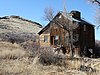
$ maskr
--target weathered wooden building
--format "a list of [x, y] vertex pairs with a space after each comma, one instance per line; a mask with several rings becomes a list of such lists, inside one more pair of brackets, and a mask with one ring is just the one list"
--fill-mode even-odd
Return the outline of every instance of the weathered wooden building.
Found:
[[78, 11], [71, 11], [70, 13], [60, 12], [56, 15], [50, 23], [46, 26], [38, 33], [40, 37], [40, 46], [50, 46], [57, 47], [59, 45], [63, 45], [66, 49], [68, 54], [69, 53], [72, 51], [75, 54], [80, 55], [91, 56], [89, 55], [93, 54], [93, 52], [95, 45], [95, 36], [94, 25], [90, 23], [83, 19], [81, 19], [81, 13]]

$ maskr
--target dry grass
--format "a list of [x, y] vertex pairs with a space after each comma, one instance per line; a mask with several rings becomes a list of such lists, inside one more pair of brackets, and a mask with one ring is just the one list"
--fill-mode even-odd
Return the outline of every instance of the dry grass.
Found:
[[3, 63], [1, 64], [0, 62], [1, 67], [0, 65], [0, 75], [67, 75], [65, 74], [70, 75], [74, 75], [72, 74], [77, 75], [77, 74], [80, 75], [86, 75], [85, 72], [83, 72], [76, 70], [68, 70], [63, 67], [56, 66], [52, 65], [48, 66], [44, 66], [38, 63], [37, 64], [32, 62], [29, 62], [29, 59], [25, 58], [24, 60], [24, 58], [20, 60], [4, 60], [0, 61]]
[[[83, 60], [72, 59], [74, 60], [69, 59], [65, 60], [66, 62], [66, 66], [67, 66], [66, 68], [64, 64], [64, 66], [61, 66], [53, 64], [45, 66], [41, 64], [39, 60], [40, 60], [40, 56], [36, 56], [35, 58], [29, 56], [32, 54], [30, 52], [25, 50], [20, 46], [17, 44], [13, 44], [6, 42], [0, 42], [0, 75], [99, 75], [100, 73], [100, 61], [99, 61], [100, 59], [88, 59], [88, 61], [86, 57], [86, 60], [85, 58], [83, 62]], [[82, 65], [89, 66], [91, 63], [92, 67], [96, 69], [97, 70], [99, 71], [93, 72], [89, 71], [79, 70], [80, 65]], [[51, 56], [51, 58], [49, 58], [51, 61], [52, 56], [53, 55], [49, 55]], [[53, 57], [57, 57], [58, 59], [58, 56], [53, 56]], [[46, 55], [51, 54], [49, 53]], [[47, 50], [46, 52], [48, 52]], [[48, 58], [47, 56], [46, 58]], [[95, 62], [92, 62], [93, 61]]]
[[24, 48], [22, 48], [17, 44], [13, 44], [6, 42], [0, 42], [0, 59], [4, 59], [7, 58], [5, 59], [10, 58], [11, 60], [11, 58], [15, 59], [19, 58], [24, 57], [26, 53], [23, 49]]

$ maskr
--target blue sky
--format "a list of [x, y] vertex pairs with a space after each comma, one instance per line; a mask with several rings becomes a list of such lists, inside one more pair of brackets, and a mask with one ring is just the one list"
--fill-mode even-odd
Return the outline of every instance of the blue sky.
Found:
[[[1, 17], [4, 16], [17, 15], [27, 19], [29, 19], [33, 21], [39, 22], [40, 24], [45, 25], [47, 24], [47, 22], [43, 20], [44, 10], [46, 7], [52, 7], [56, 13], [58, 11], [63, 11], [63, 0], [0, 0], [0, 15]], [[95, 24], [94, 18], [95, 14], [95, 7], [90, 4], [85, 0], [66, 0], [66, 8], [69, 13], [71, 10], [77, 10], [81, 12], [82, 13], [82, 17], [86, 19], [88, 21], [94, 24]], [[96, 39], [99, 39], [100, 41], [100, 34], [99, 36], [100, 30], [100, 29], [98, 30], [96, 30]]]

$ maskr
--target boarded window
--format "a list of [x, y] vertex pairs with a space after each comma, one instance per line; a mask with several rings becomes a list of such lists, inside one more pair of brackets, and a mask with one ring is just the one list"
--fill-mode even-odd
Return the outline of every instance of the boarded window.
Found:
[[47, 43], [48, 41], [48, 36], [44, 36], [44, 42]]
[[86, 31], [86, 25], [84, 25], [84, 31]]
[[77, 34], [73, 34], [73, 41], [76, 42], [78, 41], [79, 37], [79, 35]]

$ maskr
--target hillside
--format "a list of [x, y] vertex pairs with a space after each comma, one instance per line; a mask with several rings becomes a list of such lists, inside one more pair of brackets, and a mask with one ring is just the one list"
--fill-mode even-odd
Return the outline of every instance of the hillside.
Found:
[[42, 26], [43, 25], [38, 24], [40, 23], [34, 22], [30, 20], [25, 19], [19, 16], [6, 16], [4, 17], [0, 17], [0, 33], [11, 32], [23, 32], [36, 33], [36, 34], [41, 30]]
[[4, 17], [0, 17], [0, 40], [3, 41], [7, 41], [12, 42], [10, 41], [14, 42], [19, 43], [25, 42], [29, 40], [36, 41], [37, 38], [38, 40], [38, 36], [37, 33], [42, 29], [42, 25], [38, 24], [40, 23], [34, 22], [30, 20], [25, 19], [19, 16], [6, 16]]

